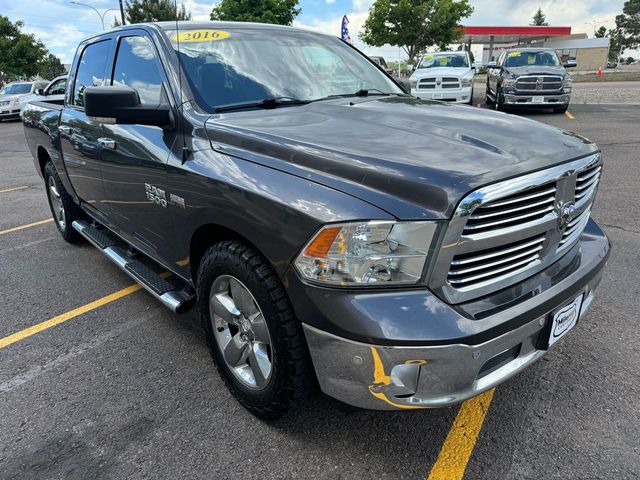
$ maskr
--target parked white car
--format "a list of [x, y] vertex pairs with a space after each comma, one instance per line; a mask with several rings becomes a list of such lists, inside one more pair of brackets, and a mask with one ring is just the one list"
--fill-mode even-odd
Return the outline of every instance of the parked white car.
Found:
[[64, 101], [67, 79], [67, 75], [63, 75], [53, 79], [44, 89], [36, 89], [33, 94], [26, 95], [19, 99], [19, 107], [21, 112], [30, 101], [44, 101], [51, 102]]
[[444, 52], [428, 53], [423, 56], [410, 78], [412, 87], [411, 91], [413, 95], [423, 99], [429, 99], [447, 101], [459, 103], [473, 103], [473, 78], [476, 70], [472, 65], [468, 52], [464, 51], [456, 52]]
[[38, 89], [46, 87], [49, 82], [48, 80], [38, 80], [25, 82], [21, 81], [8, 83], [0, 92], [0, 121], [7, 119], [15, 119], [19, 118], [20, 108], [20, 100], [24, 97], [33, 93]]

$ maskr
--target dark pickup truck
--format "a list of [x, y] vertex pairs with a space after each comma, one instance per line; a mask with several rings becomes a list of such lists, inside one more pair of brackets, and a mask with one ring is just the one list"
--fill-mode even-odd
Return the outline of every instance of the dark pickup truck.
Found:
[[563, 65], [554, 50], [549, 48], [523, 48], [506, 50], [501, 53], [496, 62], [489, 62], [488, 69], [486, 95], [486, 103], [494, 105], [496, 110], [501, 110], [510, 107], [552, 108], [555, 113], [563, 113], [567, 111], [571, 95], [572, 79], [565, 69], [577, 66], [575, 61], [569, 61]]
[[408, 409], [451, 405], [490, 389], [534, 362], [579, 321], [591, 303], [609, 252], [608, 238], [589, 216], [603, 167], [598, 147], [580, 136], [516, 116], [410, 97], [382, 70], [353, 47], [336, 38], [287, 27], [247, 24], [186, 22], [130, 25], [81, 42], [70, 72], [64, 105], [33, 101], [23, 112], [25, 133], [60, 233], [67, 241], [87, 240], [171, 309], [181, 313], [196, 303], [214, 363], [231, 391], [245, 407], [264, 419], [277, 417], [299, 402], [317, 381], [324, 392], [346, 403], [370, 409]]

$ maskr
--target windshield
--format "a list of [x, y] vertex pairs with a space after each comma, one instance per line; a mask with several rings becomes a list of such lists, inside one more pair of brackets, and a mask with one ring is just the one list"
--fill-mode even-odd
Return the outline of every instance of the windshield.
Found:
[[352, 95], [362, 89], [377, 93], [403, 94], [400, 88], [360, 54], [336, 38], [317, 34], [283, 29], [229, 28], [223, 31], [211, 29], [183, 30], [177, 35], [175, 30], [166, 32], [176, 51], [179, 43], [179, 55], [183, 70], [189, 82], [197, 103], [206, 111], [213, 112], [217, 106], [239, 103], [257, 102], [267, 98], [282, 97], [303, 100], [316, 100], [335, 95]]
[[559, 66], [560, 63], [556, 54], [554, 51], [515, 51], [507, 53], [507, 58], [505, 64], [508, 67], [533, 66]]
[[418, 65], [417, 69], [428, 68], [451, 67], [454, 68], [468, 68], [469, 66], [466, 54], [458, 54], [452, 53], [450, 54], [425, 54]]
[[5, 87], [3, 93], [7, 95], [29, 93], [31, 89], [32, 83], [21, 83], [19, 84], [10, 84]]

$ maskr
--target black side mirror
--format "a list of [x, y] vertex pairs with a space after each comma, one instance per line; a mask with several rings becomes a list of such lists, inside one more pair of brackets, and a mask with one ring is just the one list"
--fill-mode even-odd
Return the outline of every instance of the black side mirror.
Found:
[[34, 93], [37, 95], [41, 96], [45, 95], [44, 90], [45, 89], [39, 88], [37, 89], [36, 89]]
[[170, 106], [166, 104], [152, 105], [141, 105], [138, 93], [135, 89], [125, 86], [104, 86], [102, 87], [87, 87], [83, 93], [84, 107], [86, 115], [95, 118], [104, 123], [133, 124], [150, 125], [168, 129], [173, 127], [173, 117]]
[[577, 62], [574, 60], [568, 60], [566, 64], [563, 65], [565, 69], [566, 68], [574, 68], [577, 66]]

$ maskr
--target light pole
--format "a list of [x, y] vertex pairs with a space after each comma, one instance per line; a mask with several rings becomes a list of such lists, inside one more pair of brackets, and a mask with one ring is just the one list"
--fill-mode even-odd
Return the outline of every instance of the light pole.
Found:
[[108, 9], [104, 11], [101, 13], [95, 8], [93, 6], [75, 1], [71, 1], [70, 3], [74, 5], [82, 6], [90, 8], [94, 10], [99, 16], [102, 24], [102, 29], [104, 30], [105, 29], [104, 24], [104, 18], [106, 14], [110, 11], [116, 11], [119, 9]]
[[586, 25], [591, 25], [593, 28], [594, 35], [593, 33], [594, 39], [596, 35], [597, 27], [598, 23], [602, 24], [609, 23], [609, 21], [608, 20], [602, 21], [600, 22], [595, 19], [594, 19], [590, 22], [585, 22]]

